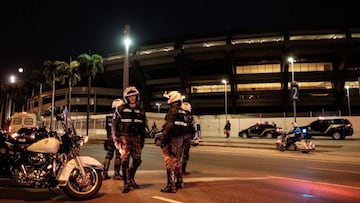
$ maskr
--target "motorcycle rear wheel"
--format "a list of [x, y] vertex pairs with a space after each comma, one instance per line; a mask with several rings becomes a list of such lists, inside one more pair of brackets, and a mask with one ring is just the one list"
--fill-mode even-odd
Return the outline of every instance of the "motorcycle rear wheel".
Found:
[[91, 198], [98, 193], [102, 185], [101, 171], [94, 169], [96, 168], [88, 167], [84, 167], [85, 173], [83, 176], [80, 174], [80, 170], [78, 168], [74, 168], [70, 175], [67, 185], [63, 187], [63, 191], [70, 197], [77, 200], [86, 200]]

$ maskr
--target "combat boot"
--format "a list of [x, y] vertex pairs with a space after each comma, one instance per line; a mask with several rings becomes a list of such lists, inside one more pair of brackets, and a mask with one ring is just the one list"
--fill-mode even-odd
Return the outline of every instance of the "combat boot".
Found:
[[176, 168], [175, 171], [176, 182], [175, 185], [177, 189], [181, 189], [184, 188], [183, 176], [182, 171], [178, 168]]
[[123, 180], [123, 178], [121, 174], [119, 173], [121, 172], [115, 172], [113, 179], [114, 180]]
[[182, 171], [183, 175], [188, 175], [191, 174], [187, 171], [186, 170], [187, 163], [182, 163]]
[[108, 176], [108, 171], [110, 164], [110, 159], [106, 158], [104, 161], [103, 166], [104, 164], [104, 170], [102, 174], [102, 179], [105, 180], [110, 179], [109, 174]]
[[167, 186], [163, 187], [160, 191], [162, 192], [171, 193], [176, 193], [175, 179], [175, 175], [173, 170], [169, 169], [167, 169]]
[[122, 171], [123, 175], [123, 179], [124, 185], [122, 192], [124, 193], [128, 193], [131, 189], [131, 187], [128, 178], [129, 180], [129, 172], [127, 168], [125, 170], [123, 167]]
[[114, 165], [114, 175], [113, 179], [116, 180], [122, 180], [123, 178], [121, 174], [120, 175], [121, 164], [121, 160], [119, 158], [115, 158]]

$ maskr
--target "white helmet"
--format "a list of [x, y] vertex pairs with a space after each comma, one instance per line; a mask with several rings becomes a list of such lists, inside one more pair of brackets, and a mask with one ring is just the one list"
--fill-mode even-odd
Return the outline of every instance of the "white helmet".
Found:
[[113, 100], [112, 104], [112, 108], [116, 108], [124, 104], [124, 101], [121, 99], [117, 99]]
[[176, 91], [172, 91], [168, 93], [165, 91], [163, 95], [164, 97], [168, 98], [168, 99], [167, 103], [169, 104], [173, 103], [177, 101], [182, 101], [182, 96], [180, 92]]
[[139, 92], [136, 87], [132, 86], [125, 88], [123, 92], [123, 98], [127, 104], [128, 103], [129, 103], [128, 99], [127, 97], [131, 96], [136, 95], [136, 101], [139, 101]]
[[188, 102], [183, 102], [181, 106], [181, 108], [187, 111], [191, 112], [192, 108], [190, 103]]

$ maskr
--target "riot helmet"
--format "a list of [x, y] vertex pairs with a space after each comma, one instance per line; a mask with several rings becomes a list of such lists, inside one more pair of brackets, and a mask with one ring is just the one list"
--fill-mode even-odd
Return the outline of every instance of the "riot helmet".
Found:
[[123, 92], [123, 98], [125, 102], [125, 103], [129, 103], [128, 97], [131, 96], [135, 95], [136, 97], [136, 102], [139, 101], [139, 92], [136, 87], [132, 86], [125, 88]]
[[181, 108], [189, 112], [191, 112], [192, 108], [190, 103], [188, 102], [183, 102], [181, 106]]
[[112, 104], [112, 108], [116, 108], [124, 104], [124, 101], [121, 99], [117, 99], [113, 100]]
[[182, 96], [180, 92], [176, 91], [171, 91], [168, 93], [165, 91], [163, 95], [165, 98], [169, 98], [168, 99], [167, 103], [170, 104], [174, 103], [174, 102], [178, 101], [182, 102]]

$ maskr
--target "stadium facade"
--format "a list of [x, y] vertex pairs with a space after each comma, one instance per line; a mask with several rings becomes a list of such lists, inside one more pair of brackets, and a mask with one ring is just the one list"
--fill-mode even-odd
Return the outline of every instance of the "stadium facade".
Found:
[[[217, 114], [224, 113], [225, 91], [227, 95], [228, 113], [235, 114], [284, 112], [288, 114], [293, 114], [293, 106], [291, 87], [291, 82], [295, 80], [299, 91], [296, 109], [299, 113], [330, 111], [345, 115], [359, 113], [360, 85], [360, 29], [351, 28], [297, 29], [265, 32], [253, 31], [239, 32], [231, 34], [215, 34], [204, 36], [196, 36], [174, 40], [162, 41], [152, 44], [131, 49], [129, 58], [130, 62], [130, 84], [137, 86], [142, 93], [145, 108], [149, 111], [156, 111], [159, 103], [162, 110], [168, 108], [162, 95], [164, 91], [178, 90], [185, 95], [185, 100], [190, 101], [196, 114]], [[122, 77], [124, 55], [114, 55], [106, 57], [105, 65], [107, 81], [122, 81]], [[122, 88], [122, 82], [118, 82], [118, 88]], [[294, 61], [289, 63], [289, 57], [293, 57]], [[227, 85], [221, 82], [226, 79]]]
[[[166, 101], [162, 96], [163, 91], [179, 90], [192, 105], [194, 114], [204, 115], [209, 114], [224, 114], [226, 106], [228, 114], [272, 113], [276, 112], [292, 116], [294, 104], [291, 98], [293, 95], [291, 82], [295, 80], [298, 99], [295, 104], [298, 115], [320, 112], [331, 112], [335, 114], [352, 115], [360, 114], [360, 28], [321, 28], [317, 29], [272, 29], [268, 31], [249, 30], [230, 33], [215, 33], [203, 35], [194, 35], [170, 39], [148, 42], [136, 47], [131, 47], [129, 53], [129, 84], [137, 87], [141, 93], [142, 103], [147, 112], [166, 112], [168, 108]], [[121, 93], [123, 81], [124, 53], [115, 53], [105, 57], [105, 71], [101, 77], [102, 88], [109, 88], [99, 90], [93, 98], [92, 105], [96, 105], [99, 113], [105, 112], [109, 109], [112, 99], [117, 98]], [[289, 62], [289, 57], [293, 58], [294, 62]], [[224, 104], [226, 92], [227, 105]], [[117, 92], [110, 96], [108, 92]], [[228, 81], [223, 84], [222, 80]], [[81, 97], [80, 93], [76, 96]]]

